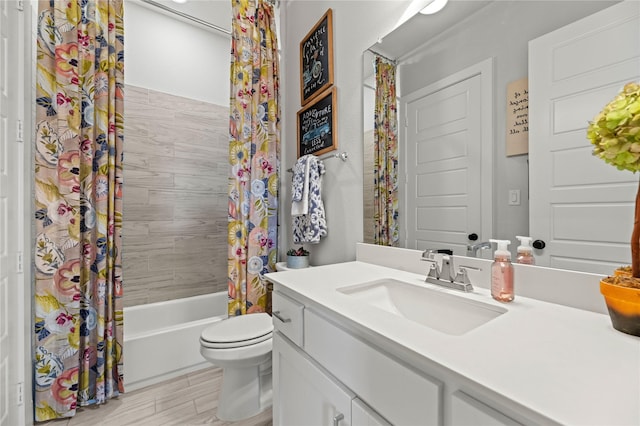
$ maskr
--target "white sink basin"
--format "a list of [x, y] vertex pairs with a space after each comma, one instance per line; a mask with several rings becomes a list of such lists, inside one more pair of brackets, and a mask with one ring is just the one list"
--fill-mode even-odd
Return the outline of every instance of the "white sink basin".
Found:
[[471, 300], [451, 294], [404, 282], [389, 278], [385, 278], [370, 282], [338, 288], [337, 291], [349, 296], [358, 301], [394, 314], [430, 328], [451, 335], [461, 335], [482, 325], [508, 311], [505, 308]]

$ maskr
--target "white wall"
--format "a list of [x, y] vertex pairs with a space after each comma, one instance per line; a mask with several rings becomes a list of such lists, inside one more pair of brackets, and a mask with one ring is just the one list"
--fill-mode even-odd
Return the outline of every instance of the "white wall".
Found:
[[[282, 170], [290, 168], [297, 159], [296, 141], [296, 112], [300, 109], [299, 56], [299, 42], [330, 7], [333, 11], [334, 51], [334, 85], [337, 89], [338, 105], [337, 135], [338, 151], [347, 151], [349, 156], [346, 163], [334, 158], [325, 161], [326, 173], [323, 179], [323, 199], [327, 216], [328, 234], [318, 245], [307, 245], [311, 251], [311, 263], [317, 265], [355, 259], [355, 243], [363, 240], [363, 184], [362, 57], [363, 51], [392, 29], [403, 13], [407, 2], [403, 1], [380, 1], [320, 0], [300, 1], [284, 0], [281, 5], [281, 17], [280, 38], [284, 48], [281, 59], [283, 96], [282, 149]], [[280, 253], [292, 246], [291, 217], [289, 213], [291, 200], [290, 185], [291, 176], [287, 174], [282, 179]]]
[[126, 1], [125, 6], [125, 83], [162, 92], [220, 105], [229, 105], [230, 37], [222, 33], [201, 28], [173, 18], [151, 8], [142, 6], [132, 1]]

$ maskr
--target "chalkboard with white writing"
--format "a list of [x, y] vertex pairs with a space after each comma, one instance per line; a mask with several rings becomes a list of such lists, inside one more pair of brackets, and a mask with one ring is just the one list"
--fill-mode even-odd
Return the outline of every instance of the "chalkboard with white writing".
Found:
[[297, 114], [297, 130], [298, 158], [304, 155], [309, 154], [320, 155], [326, 152], [337, 149], [336, 127], [337, 117], [337, 90], [335, 87], [318, 96], [315, 101], [304, 107]]
[[301, 104], [304, 105], [317, 96], [327, 88], [333, 84], [333, 44], [332, 21], [332, 10], [328, 9], [327, 11], [314, 27], [303, 39], [300, 44], [300, 64]]

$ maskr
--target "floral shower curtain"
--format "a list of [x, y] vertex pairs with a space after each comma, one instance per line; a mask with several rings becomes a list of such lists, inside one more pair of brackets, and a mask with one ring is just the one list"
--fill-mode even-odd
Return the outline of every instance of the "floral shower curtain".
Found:
[[273, 5], [264, 0], [231, 0], [233, 5], [229, 160], [231, 167], [229, 183], [228, 238], [228, 312], [230, 316], [267, 311], [268, 296], [267, 283], [262, 274], [274, 271], [277, 253], [277, 215], [280, 137], [279, 70], [274, 10]]
[[376, 55], [375, 62], [376, 88], [375, 93], [375, 102], [374, 159], [374, 242], [380, 245], [397, 246], [399, 241], [398, 216], [398, 161], [397, 128], [396, 75], [396, 65]]
[[122, 391], [122, 314], [121, 247], [123, 108], [123, 0], [40, 0], [37, 27], [37, 71], [35, 165], [35, 252], [34, 351], [35, 421], [74, 416], [77, 406], [102, 403]]

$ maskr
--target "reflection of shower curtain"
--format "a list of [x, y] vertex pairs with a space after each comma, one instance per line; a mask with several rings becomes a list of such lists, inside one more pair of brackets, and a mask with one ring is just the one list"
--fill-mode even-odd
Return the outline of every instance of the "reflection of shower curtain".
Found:
[[374, 154], [374, 242], [380, 245], [397, 246], [399, 241], [398, 216], [398, 159], [397, 136], [396, 71], [395, 65], [376, 55], [375, 63], [376, 83], [375, 108]]
[[122, 391], [122, 291], [120, 250], [123, 120], [123, 0], [40, 0], [37, 33], [37, 96], [35, 158], [35, 223], [37, 235], [35, 245], [35, 328], [34, 347], [35, 421], [74, 416], [77, 406], [102, 403]]
[[229, 180], [228, 271], [229, 316], [266, 311], [268, 299], [267, 283], [261, 274], [274, 271], [277, 253], [277, 211], [280, 137], [279, 72], [274, 7], [265, 0], [233, 0], [230, 124], [230, 144], [229, 149], [231, 172]]

